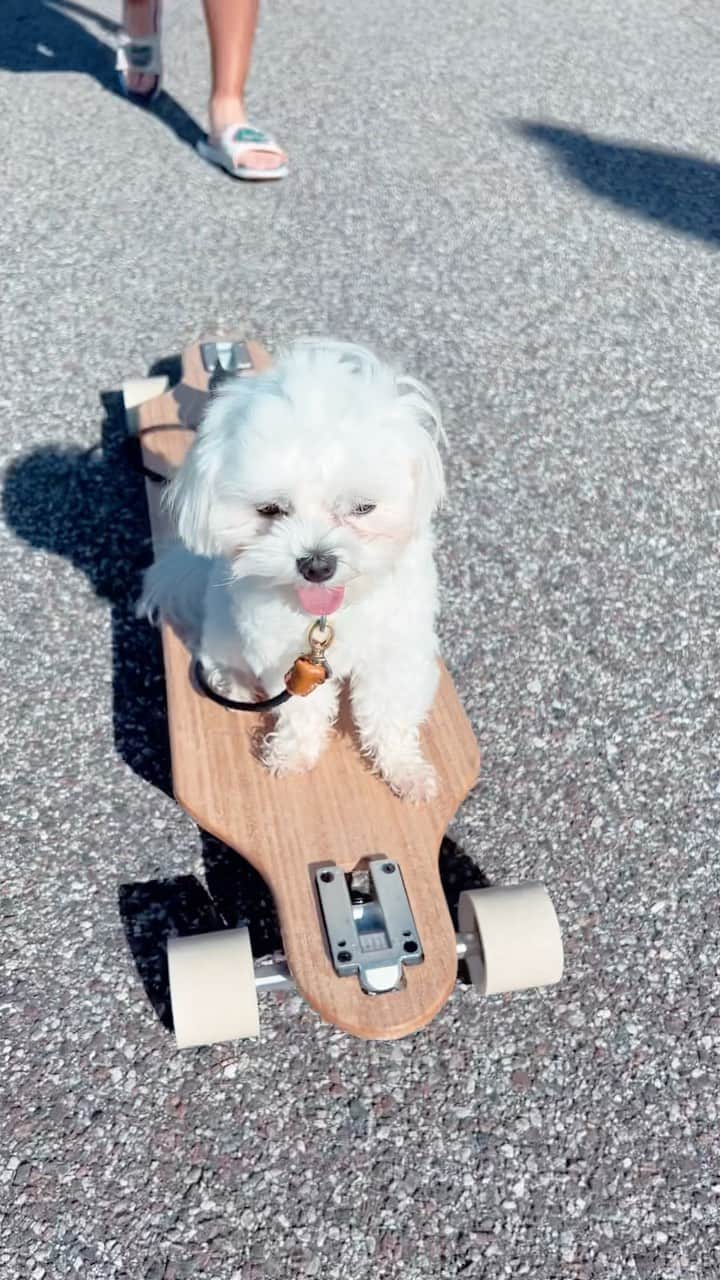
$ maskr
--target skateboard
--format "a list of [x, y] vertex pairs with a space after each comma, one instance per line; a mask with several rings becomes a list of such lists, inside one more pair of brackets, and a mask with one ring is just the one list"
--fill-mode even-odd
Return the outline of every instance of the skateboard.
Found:
[[[416, 806], [396, 797], [371, 770], [355, 744], [349, 711], [343, 710], [333, 739], [311, 774], [277, 779], [256, 759], [254, 744], [268, 717], [229, 710], [205, 695], [193, 677], [193, 659], [176, 632], [166, 623], [162, 628], [174, 797], [201, 828], [233, 848], [257, 870], [274, 896], [284, 954], [253, 958], [247, 927], [168, 939], [168, 971], [176, 1040], [179, 1048], [259, 1035], [259, 992], [296, 989], [324, 1021], [364, 1039], [395, 1039], [426, 1026], [449, 999], [462, 960], [473, 983], [486, 995], [559, 982], [563, 966], [562, 940], [555, 911], [544, 887], [537, 882], [464, 891], [458, 904], [459, 933], [455, 932], [439, 874], [439, 850], [450, 821], [478, 778], [480, 758], [474, 734], [444, 665], [435, 702], [423, 731], [424, 750], [439, 774], [438, 798]], [[180, 380], [172, 387], [164, 377], [133, 380], [122, 387], [128, 426], [140, 439], [155, 553], [174, 536], [162, 506], [159, 479], [171, 476], [183, 460], [210, 394], [228, 377], [249, 377], [271, 363], [265, 350], [254, 342], [210, 337], [189, 347], [183, 354]]]

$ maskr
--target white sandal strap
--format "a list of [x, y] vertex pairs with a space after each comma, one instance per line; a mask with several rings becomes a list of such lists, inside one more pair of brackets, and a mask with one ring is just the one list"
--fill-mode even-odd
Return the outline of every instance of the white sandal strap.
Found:
[[[219, 136], [215, 145], [231, 157], [235, 164], [243, 154], [250, 152], [264, 152], [281, 157], [283, 153], [279, 145], [270, 135], [250, 125], [241, 125], [235, 124], [226, 127]], [[239, 134], [246, 135], [239, 138]]]
[[159, 34], [149, 35], [145, 37], [132, 37], [123, 32], [118, 39], [116, 62], [116, 69], [125, 75], [131, 72], [158, 76], [162, 74], [161, 51], [161, 38]]

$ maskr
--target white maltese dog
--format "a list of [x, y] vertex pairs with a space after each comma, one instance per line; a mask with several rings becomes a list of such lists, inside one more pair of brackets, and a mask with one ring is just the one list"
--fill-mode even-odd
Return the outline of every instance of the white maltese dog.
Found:
[[443, 433], [438, 409], [430, 393], [416, 380], [398, 374], [358, 345], [307, 339], [292, 345], [267, 372], [227, 383], [212, 399], [193, 445], [166, 493], [180, 541], [148, 569], [139, 613], [173, 622], [187, 637], [213, 690], [233, 699], [257, 699], [259, 688], [271, 696], [284, 688], [284, 675], [306, 643], [310, 621], [331, 615], [335, 638], [328, 655], [333, 675], [306, 697], [291, 697], [276, 713], [275, 729], [265, 740], [261, 758], [279, 776], [313, 768], [336, 719], [341, 683], [349, 680], [353, 714], [362, 749], [396, 794], [419, 803], [436, 795], [435, 771], [422, 755], [419, 732], [437, 688], [436, 588], [431, 518], [445, 492], [438, 446]]

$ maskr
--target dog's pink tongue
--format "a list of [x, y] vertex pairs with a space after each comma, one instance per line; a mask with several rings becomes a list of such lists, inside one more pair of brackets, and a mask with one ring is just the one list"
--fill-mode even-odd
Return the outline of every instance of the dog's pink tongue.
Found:
[[325, 587], [321, 585], [309, 585], [297, 588], [298, 596], [301, 606], [307, 613], [320, 617], [331, 614], [341, 607], [345, 590], [343, 586], [335, 587]]

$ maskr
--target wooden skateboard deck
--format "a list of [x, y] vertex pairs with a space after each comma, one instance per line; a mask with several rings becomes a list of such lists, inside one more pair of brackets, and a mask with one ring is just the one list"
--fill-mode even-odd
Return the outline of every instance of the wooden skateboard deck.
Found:
[[[229, 711], [198, 692], [191, 678], [191, 655], [169, 625], [162, 626], [174, 792], [178, 802], [203, 829], [227, 843], [251, 863], [267, 883], [275, 900], [288, 965], [299, 992], [324, 1020], [361, 1038], [386, 1039], [401, 1037], [426, 1025], [447, 1001], [457, 977], [456, 938], [438, 872], [439, 849], [450, 820], [477, 779], [480, 755], [472, 730], [444, 666], [436, 701], [423, 732], [424, 750], [439, 774], [438, 798], [418, 807], [395, 797], [384, 782], [374, 775], [354, 742], [347, 712], [317, 767], [308, 775], [279, 779], [270, 775], [254, 756], [253, 743], [267, 716]], [[356, 977], [337, 975], [331, 959], [315, 882], [317, 865], [330, 862], [348, 873], [362, 868], [365, 860], [379, 854], [393, 859], [400, 869], [423, 952], [422, 963], [405, 967], [402, 987], [384, 994], [365, 994]], [[203, 408], [208, 379], [197, 343], [184, 353], [181, 384], [134, 410], [145, 466], [166, 477], [182, 462]], [[161, 485], [146, 482], [155, 553], [174, 537], [160, 503]], [[258, 344], [245, 344], [255, 372], [269, 365], [268, 355]]]

